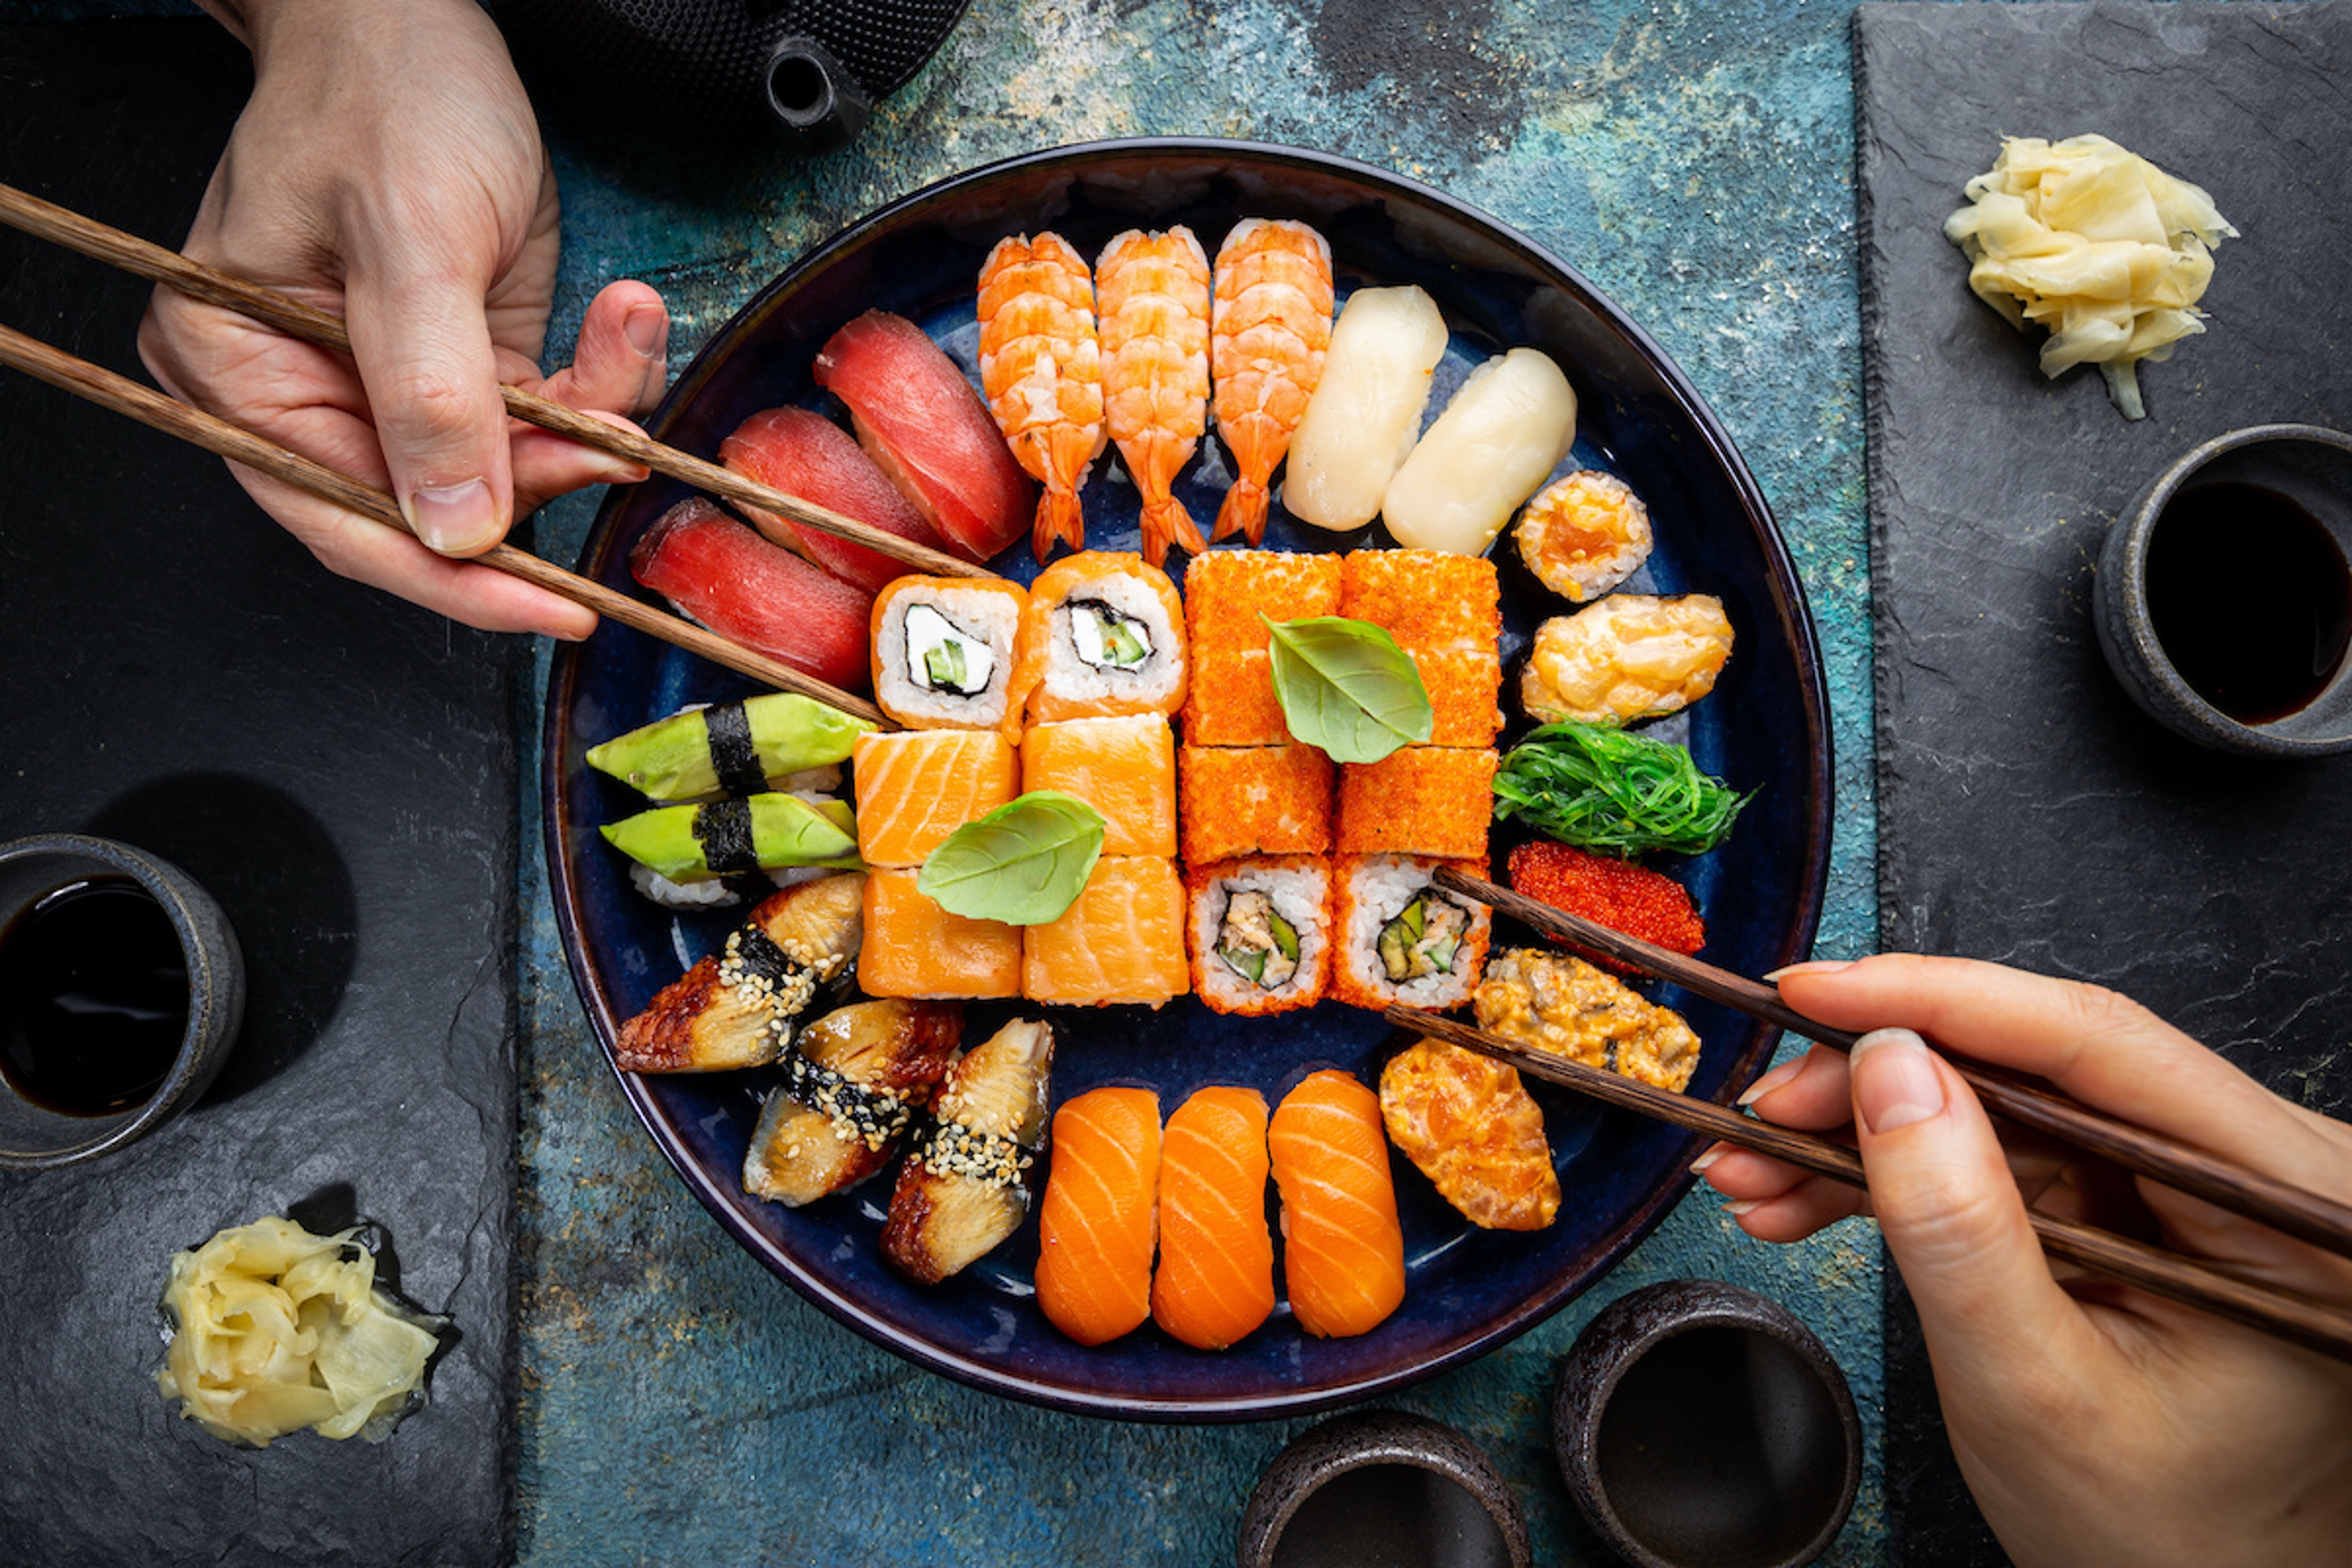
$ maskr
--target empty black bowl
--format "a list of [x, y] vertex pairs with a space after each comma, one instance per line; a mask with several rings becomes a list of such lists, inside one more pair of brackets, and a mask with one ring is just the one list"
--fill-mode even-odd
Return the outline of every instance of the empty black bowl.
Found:
[[1784, 1308], [1750, 1291], [1714, 1280], [1683, 1279], [1649, 1286], [1612, 1302], [1580, 1336], [1563, 1363], [1552, 1410], [1555, 1455], [1577, 1506], [1591, 1527], [1622, 1556], [1643, 1568], [1791, 1568], [1826, 1552], [1850, 1513], [1859, 1485], [1862, 1443], [1859, 1421], [1845, 1378], [1821, 1342]]
[[1454, 1428], [1407, 1412], [1372, 1409], [1332, 1418], [1298, 1436], [1268, 1465], [1245, 1510], [1238, 1542], [1239, 1568], [1529, 1568], [1532, 1552], [1523, 1516], [1508, 1487], [1483, 1451]]

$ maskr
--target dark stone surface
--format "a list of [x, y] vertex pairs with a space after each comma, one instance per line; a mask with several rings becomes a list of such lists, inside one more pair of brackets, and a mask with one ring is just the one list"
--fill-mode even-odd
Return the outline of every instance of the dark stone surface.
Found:
[[[0, 1313], [10, 1373], [0, 1384], [0, 1521], [10, 1563], [489, 1563], [512, 1552], [515, 1100], [510, 964], [514, 928], [513, 666], [501, 644], [328, 574], [248, 502], [216, 460], [11, 372], [0, 372], [0, 426], [9, 472], [0, 508], [0, 820], [7, 834], [73, 829], [115, 837], [173, 859], [214, 891], [250, 962], [247, 1022], [225, 1074], [199, 1106], [125, 1152], [83, 1168], [0, 1178]], [[260, 1452], [228, 1447], [179, 1418], [152, 1383], [162, 1356], [157, 1301], [171, 1255], [226, 1226], [295, 1209], [314, 1225], [357, 1214], [387, 1229], [405, 1295], [454, 1319], [460, 1336], [433, 1373], [433, 1403], [381, 1446], [296, 1434]], [[245, 92], [243, 54], [207, 21], [0, 27], [0, 178], [132, 231], [176, 243]], [[132, 374], [143, 286], [61, 251], [0, 232], [0, 321]]]
[[[2099, 658], [2089, 617], [2089, 574], [2105, 529], [2154, 474], [2203, 438], [2272, 420], [2352, 426], [2352, 321], [2344, 310], [2352, 10], [2341, 5], [1864, 5], [1857, 12], [1858, 163], [1876, 673], [1882, 945], [1961, 952], [2108, 984], [2135, 995], [2292, 1099], [2340, 1116], [2352, 1098], [2341, 1024], [2352, 1001], [2352, 862], [2335, 850], [2352, 831], [2352, 768], [2339, 759], [2291, 765], [2221, 757], [2173, 736], [2128, 704]], [[1967, 290], [1965, 260], [1940, 233], [1966, 180], [1990, 166], [2003, 135], [2069, 135], [2095, 130], [2208, 190], [2243, 237], [2217, 249], [2209, 331], [2141, 374], [2149, 418], [2126, 424], [2091, 371], [2045, 384], [2033, 362], [2039, 334], [2020, 335]], [[1887, 1489], [1905, 1562], [2000, 1562], [1949, 1463], [1916, 1324], [1887, 1271]], [[2263, 563], [2235, 560], [2216, 543], [2219, 591], [2260, 594]]]

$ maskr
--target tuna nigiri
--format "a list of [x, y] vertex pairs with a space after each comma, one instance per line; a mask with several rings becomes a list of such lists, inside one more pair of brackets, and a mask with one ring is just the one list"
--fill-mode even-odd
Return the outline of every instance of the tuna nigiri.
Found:
[[1040, 1211], [1040, 1251], [1034, 1277], [1039, 1307], [1057, 1329], [1081, 1344], [1097, 1345], [1131, 1331], [1150, 1317], [1161, 1134], [1157, 1097], [1149, 1089], [1105, 1087], [1074, 1097], [1053, 1117], [1051, 1173]]
[[1266, 1142], [1267, 1114], [1264, 1098], [1254, 1089], [1214, 1086], [1195, 1092], [1169, 1119], [1162, 1140], [1160, 1197], [1161, 1256], [1151, 1290], [1152, 1317], [1163, 1331], [1183, 1342], [1206, 1351], [1225, 1349], [1255, 1330], [1274, 1310], [1273, 1247], [1263, 1210], [1269, 1167]]
[[1210, 380], [1209, 349], [1212, 279], [1208, 258], [1192, 232], [1180, 225], [1160, 235], [1132, 230], [1112, 238], [1097, 263], [1097, 284], [1106, 417], [1110, 437], [1117, 444], [1141, 497], [1141, 554], [1146, 563], [1158, 568], [1171, 542], [1197, 554], [1207, 543], [1171, 489], [1176, 477], [1205, 432]]
[[706, 500], [696, 498], [678, 503], [654, 523], [630, 552], [631, 572], [638, 583], [667, 597], [681, 612], [719, 634], [839, 688], [862, 688], [867, 676], [867, 633], [872, 595], [817, 568], [734, 520]]
[[950, 548], [976, 562], [984, 562], [1010, 545], [1032, 521], [1035, 488], [1022, 470], [979, 395], [951, 359], [912, 321], [874, 310], [842, 327], [816, 355], [813, 377], [848, 405], [860, 444]]
[[1281, 1195], [1285, 1275], [1293, 1313], [1302, 1330], [1317, 1338], [1362, 1335], [1386, 1320], [1402, 1301], [1405, 1285], [1403, 1249], [1378, 1096], [1348, 1073], [1328, 1069], [1311, 1075], [1286, 1095], [1272, 1117], [1267, 1139], [1273, 1175]]
[[1007, 237], [993, 247], [980, 274], [978, 305], [982, 383], [992, 412], [1021, 465], [1045, 486], [1033, 532], [1034, 554], [1042, 565], [1057, 541], [1083, 549], [1084, 529], [1079, 490], [1107, 442], [1101, 363], [1092, 276], [1083, 257], [1060, 236]]
[[[781, 406], [753, 415], [727, 437], [720, 448], [721, 460], [730, 468], [751, 479], [929, 548], [944, 548], [942, 540], [851, 437], [828, 419], [805, 409]], [[770, 540], [799, 552], [834, 574], [874, 595], [909, 569], [900, 562], [814, 527], [747, 506], [746, 513]]]
[[1227, 235], [1215, 261], [1212, 348], [1217, 426], [1240, 471], [1221, 506], [1212, 539], [1241, 531], [1252, 546], [1260, 543], [1266, 523], [1269, 478], [1285, 455], [1319, 380], [1332, 331], [1334, 284], [1328, 245], [1316, 230], [1297, 221], [1245, 219]]

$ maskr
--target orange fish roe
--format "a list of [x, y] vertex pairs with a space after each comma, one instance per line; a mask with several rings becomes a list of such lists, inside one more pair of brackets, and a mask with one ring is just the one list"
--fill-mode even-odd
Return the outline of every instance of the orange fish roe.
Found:
[[1265, 746], [1285, 744], [1290, 739], [1285, 716], [1272, 683], [1268, 654], [1263, 648], [1197, 659], [1181, 715], [1187, 742], [1198, 746]]
[[[1523, 895], [1674, 952], [1695, 955], [1705, 943], [1705, 927], [1685, 889], [1673, 879], [1637, 865], [1549, 840], [1532, 840], [1515, 847], [1508, 857], [1509, 885]], [[1622, 973], [1634, 971], [1610, 962], [1604, 965]]]
[[1184, 598], [1188, 632], [1196, 661], [1236, 652], [1265, 650], [1268, 637], [1259, 614], [1276, 621], [1330, 616], [1339, 613], [1342, 572], [1340, 557], [1328, 553], [1290, 553], [1228, 549], [1195, 555], [1185, 570]]
[[1338, 806], [1337, 847], [1341, 854], [1392, 852], [1460, 859], [1485, 859], [1492, 815], [1491, 783], [1498, 763], [1495, 751], [1415, 746], [1402, 748], [1377, 763], [1342, 765]]
[[1339, 615], [1383, 627], [1409, 653], [1457, 649], [1495, 653], [1500, 628], [1498, 577], [1494, 563], [1485, 558], [1417, 550], [1374, 550], [1351, 552], [1344, 557]]

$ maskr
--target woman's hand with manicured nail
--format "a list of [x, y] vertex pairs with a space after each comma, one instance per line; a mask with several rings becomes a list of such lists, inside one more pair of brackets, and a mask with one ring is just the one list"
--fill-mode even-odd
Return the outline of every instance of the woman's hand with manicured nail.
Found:
[[2026, 1205], [2140, 1236], [2266, 1282], [2352, 1305], [2352, 1264], [2046, 1142], [2001, 1138], [1966, 1085], [1927, 1042], [2047, 1079], [2071, 1098], [2287, 1180], [2352, 1202], [2352, 1129], [2283, 1101], [2145, 1010], [2105, 991], [1968, 961], [1890, 954], [1848, 965], [1783, 972], [1780, 990], [1797, 1010], [1844, 1030], [1866, 1030], [1851, 1058], [1822, 1047], [1759, 1081], [1750, 1097], [1760, 1118], [1822, 1133], [1850, 1126], [1870, 1179], [1869, 1198], [1744, 1151], [1725, 1149], [1703, 1172], [1751, 1236], [1794, 1240], [1858, 1211], [1874, 1213], [1919, 1315], [1954, 1450], [1986, 1519], [2020, 1564], [2292, 1564], [2352, 1563], [2352, 1368], [2123, 1286], [2054, 1274], [2032, 1231]]

